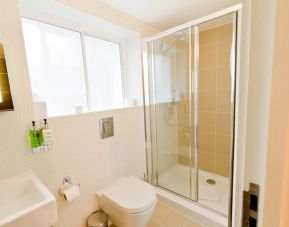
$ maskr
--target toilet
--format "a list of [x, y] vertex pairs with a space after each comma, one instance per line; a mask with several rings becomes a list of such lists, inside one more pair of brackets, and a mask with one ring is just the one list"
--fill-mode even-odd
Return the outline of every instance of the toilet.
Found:
[[98, 199], [100, 208], [108, 214], [110, 219], [115, 226], [122, 227], [145, 227], [149, 222], [152, 216], [155, 207], [157, 202], [157, 198], [155, 188], [149, 184], [133, 176], [123, 177], [111, 184], [97, 192]]

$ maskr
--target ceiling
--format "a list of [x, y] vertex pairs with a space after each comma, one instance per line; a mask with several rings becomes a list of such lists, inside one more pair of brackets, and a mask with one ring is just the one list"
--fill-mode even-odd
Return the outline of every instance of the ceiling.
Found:
[[82, 32], [97, 36], [97, 37], [117, 42], [120, 42], [124, 39], [135, 37], [139, 34], [131, 30], [110, 22], [75, 9], [68, 7], [53, 0], [19, 0], [20, 10], [21, 16], [28, 18], [33, 18], [40, 21], [45, 21], [52, 24], [55, 24], [61, 27], [66, 27], [72, 30], [82, 31]]
[[243, 0], [93, 0], [107, 5], [113, 8], [137, 19], [147, 24], [160, 30], [164, 30], [181, 24], [214, 12], [236, 4], [241, 2]]

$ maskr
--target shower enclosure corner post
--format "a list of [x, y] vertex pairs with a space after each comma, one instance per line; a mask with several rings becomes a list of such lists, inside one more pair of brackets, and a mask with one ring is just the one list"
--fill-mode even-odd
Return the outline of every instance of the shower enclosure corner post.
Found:
[[152, 175], [151, 177], [152, 161], [151, 154], [149, 154], [150, 147], [148, 141], [150, 137], [149, 126], [146, 121], [149, 121], [149, 94], [148, 90], [149, 86], [148, 81], [148, 46], [147, 42], [143, 40], [142, 43], [142, 71], [142, 85], [144, 113], [144, 121], [145, 141], [145, 148], [146, 164], [144, 176], [144, 180], [150, 183]]
[[232, 99], [234, 104], [233, 109], [232, 123], [232, 129], [233, 136], [231, 148], [232, 151], [230, 159], [230, 168], [231, 166], [230, 179], [231, 184], [230, 187], [230, 196], [229, 200], [231, 201], [229, 205], [229, 210], [228, 227], [232, 227], [234, 223], [234, 209], [235, 204], [234, 199], [236, 191], [233, 190], [237, 188], [235, 184], [236, 176], [234, 175], [237, 171], [237, 167], [236, 163], [238, 150], [236, 140], [237, 140], [238, 108], [238, 103], [237, 101], [239, 93], [239, 89], [237, 85], [238, 83], [240, 73], [238, 68], [240, 59], [240, 37], [241, 31], [240, 33], [241, 27], [240, 25], [241, 21], [241, 9], [234, 12], [233, 27], [233, 37], [232, 46], [234, 57], [231, 58], [233, 71], [231, 72], [232, 80], [232, 88], [233, 92], [232, 95]]
[[193, 89], [194, 97], [194, 107], [195, 111], [194, 118], [194, 151], [195, 161], [194, 165], [195, 175], [195, 200], [198, 201], [199, 193], [198, 194], [199, 189], [198, 168], [198, 151], [199, 147], [198, 144], [199, 138], [198, 131], [199, 123], [198, 114], [199, 106], [198, 108], [199, 98], [198, 92], [199, 90], [199, 27], [195, 25], [194, 30], [194, 34], [195, 38], [194, 43], [194, 85]]
[[[158, 167], [157, 157], [153, 157], [158, 154], [153, 152], [156, 147], [156, 126], [153, 128], [153, 122], [156, 123], [155, 106], [156, 103], [154, 91], [155, 93], [154, 69], [155, 69], [154, 64], [153, 51], [154, 53], [153, 41], [148, 40], [144, 39], [142, 43], [143, 48], [143, 52], [142, 56], [143, 60], [143, 73], [142, 77], [143, 85], [143, 92], [144, 114], [145, 138], [146, 165], [146, 175], [147, 181], [153, 185], [157, 185], [157, 175]], [[154, 142], [153, 140], [153, 133], [155, 134]], [[154, 162], [156, 162], [156, 167], [154, 166]], [[152, 132], [153, 129], [155, 132]]]
[[[193, 109], [192, 104], [193, 84], [193, 79], [192, 60], [192, 27], [190, 27], [189, 30], [189, 76], [189, 114], [190, 112], [189, 119], [189, 131], [190, 129], [189, 138], [189, 156], [190, 164], [189, 162], [190, 168], [190, 176], [189, 174], [190, 180], [189, 178], [190, 186], [190, 193], [189, 195], [190, 199], [193, 199], [192, 194], [193, 183], [192, 174], [191, 168], [192, 168], [192, 127], [192, 113]], [[197, 197], [195, 197], [194, 198], [197, 202]]]

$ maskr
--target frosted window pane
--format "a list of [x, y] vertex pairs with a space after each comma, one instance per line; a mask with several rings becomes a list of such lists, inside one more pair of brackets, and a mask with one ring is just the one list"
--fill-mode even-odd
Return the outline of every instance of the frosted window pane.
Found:
[[172, 64], [169, 57], [157, 54], [156, 53], [154, 60], [155, 68], [155, 72], [156, 78], [155, 76], [156, 91], [155, 98], [156, 103], [160, 103], [171, 102], [173, 99], [173, 87], [171, 81], [172, 75], [171, 70], [171, 66]]
[[35, 112], [47, 112], [47, 116], [55, 116], [73, 114], [82, 109], [83, 111], [87, 110], [87, 101], [85, 80], [83, 64], [83, 60], [80, 33], [54, 26], [27, 19], [22, 19], [24, 37], [29, 71], [35, 107], [42, 108], [42, 110], [37, 109]]
[[122, 83], [121, 69], [120, 54], [120, 45], [116, 43], [111, 42], [96, 38], [88, 36], [84, 36], [85, 51], [88, 75], [88, 85], [90, 109], [93, 110], [98, 110], [118, 108], [123, 106]]

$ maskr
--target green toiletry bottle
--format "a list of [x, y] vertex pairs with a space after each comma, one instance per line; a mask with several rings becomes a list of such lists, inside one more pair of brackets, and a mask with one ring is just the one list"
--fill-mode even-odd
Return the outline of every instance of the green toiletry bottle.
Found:
[[40, 135], [39, 131], [36, 126], [35, 121], [32, 121], [32, 128], [29, 133], [29, 137], [30, 143], [31, 148], [36, 148], [40, 146], [41, 144], [40, 139]]

